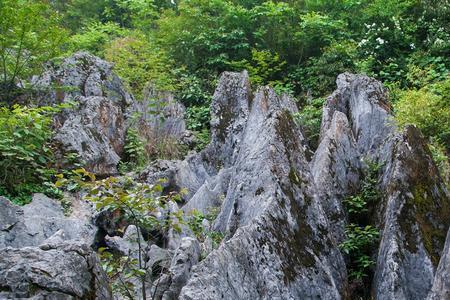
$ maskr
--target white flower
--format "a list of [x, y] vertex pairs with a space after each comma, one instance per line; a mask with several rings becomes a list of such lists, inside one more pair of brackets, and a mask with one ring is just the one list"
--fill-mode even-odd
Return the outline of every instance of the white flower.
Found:
[[364, 46], [368, 41], [367, 39], [363, 39], [358, 43], [358, 47]]
[[381, 45], [383, 45], [385, 42], [386, 41], [379, 37], [375, 40]]
[[415, 47], [414, 43], [411, 43], [410, 46], [411, 49], [415, 49]]

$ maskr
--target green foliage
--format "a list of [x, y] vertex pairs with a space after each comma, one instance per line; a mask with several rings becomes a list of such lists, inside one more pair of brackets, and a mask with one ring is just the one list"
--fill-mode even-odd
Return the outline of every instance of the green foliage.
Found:
[[400, 126], [409, 124], [413, 124], [420, 128], [424, 135], [429, 138], [433, 138], [443, 144], [449, 152], [450, 148], [450, 79], [427, 86], [418, 90], [409, 90], [401, 93], [398, 102], [394, 104], [396, 115], [396, 119]]
[[120, 167], [123, 174], [126, 171], [137, 170], [143, 167], [147, 161], [145, 150], [145, 141], [141, 138], [137, 129], [132, 127], [130, 127], [127, 131], [126, 135], [126, 139], [124, 148], [124, 152], [125, 156], [123, 161], [126, 163], [121, 162]]
[[431, 139], [429, 145], [430, 150], [432, 154], [433, 159], [437, 166], [442, 177], [444, 181], [447, 185], [450, 190], [450, 163], [448, 155], [447, 155], [445, 147], [438, 141], [432, 138]]
[[43, 192], [50, 196], [60, 196], [52, 187], [43, 183], [51, 181], [52, 176], [56, 174], [54, 167], [54, 156], [50, 145], [52, 117], [60, 109], [51, 107], [29, 108], [16, 105], [11, 108], [4, 107], [0, 107], [0, 135], [2, 138], [0, 141], [0, 186], [4, 188], [2, 194], [19, 204], [25, 204], [31, 200], [31, 194], [35, 192]]
[[150, 83], [160, 90], [166, 91], [170, 91], [174, 89], [173, 84], [173, 79], [169, 71], [170, 67], [170, 60], [166, 57], [165, 53], [143, 35], [137, 33], [132, 36], [117, 39], [113, 41], [105, 51], [105, 58], [115, 64], [115, 71], [125, 82], [130, 88], [134, 95], [141, 99], [143, 95], [144, 88]]
[[106, 23], [94, 22], [87, 25], [83, 28], [81, 33], [78, 33], [71, 36], [69, 42], [69, 49], [73, 52], [83, 50], [99, 56], [103, 58], [106, 47], [114, 40], [118, 38], [123, 38], [130, 34], [130, 31], [119, 26], [118, 24], [110, 22]]
[[352, 280], [356, 279], [360, 280], [367, 276], [370, 269], [375, 263], [370, 256], [365, 253], [369, 253], [377, 243], [379, 236], [379, 230], [369, 225], [365, 226], [358, 226], [354, 224], [349, 224], [345, 231], [346, 239], [340, 246], [343, 252], [351, 256], [352, 266], [349, 270], [349, 278]]
[[378, 178], [378, 174], [381, 166], [366, 160], [367, 168], [365, 176], [361, 183], [360, 191], [357, 195], [351, 196], [343, 201], [349, 216], [349, 223], [345, 230], [346, 240], [339, 245], [341, 249], [347, 256], [349, 260], [348, 268], [350, 280], [367, 281], [371, 270], [375, 263], [371, 257], [373, 247], [375, 247], [379, 237], [379, 230], [368, 223], [374, 208], [381, 197], [377, 188]]
[[21, 87], [27, 84], [26, 80], [32, 75], [36, 74], [41, 70], [43, 63], [56, 56], [60, 51], [63, 43], [66, 37], [65, 30], [59, 26], [59, 17], [50, 7], [45, 1], [17, 0], [2, 0], [0, 3], [0, 102], [10, 102], [20, 93], [17, 89], [17, 85], [20, 81]]
[[321, 98], [313, 99], [310, 104], [305, 105], [299, 112], [294, 115], [294, 119], [297, 124], [301, 127], [312, 148], [315, 149], [318, 147], [318, 142], [320, 131], [321, 122], [322, 114], [322, 109], [325, 99]]
[[59, 187], [74, 182], [88, 192], [84, 198], [94, 203], [97, 210], [107, 210], [120, 213], [127, 222], [137, 227], [137, 234], [138, 256], [137, 260], [127, 256], [117, 258], [103, 249], [99, 249], [102, 259], [102, 264], [106, 272], [115, 283], [114, 287], [116, 291], [121, 292], [127, 298], [134, 294], [129, 291], [133, 290], [137, 279], [141, 287], [142, 297], [146, 299], [145, 288], [149, 283], [146, 274], [146, 262], [144, 258], [145, 245], [142, 231], [165, 231], [171, 227], [177, 230], [183, 221], [182, 211], [171, 213], [165, 218], [158, 218], [158, 212], [167, 211], [169, 202], [177, 202], [181, 200], [179, 193], [171, 193], [167, 195], [162, 195], [162, 181], [152, 185], [136, 182], [132, 177], [110, 177], [97, 181], [94, 175], [82, 169], [73, 170], [73, 175], [69, 180], [61, 176], [55, 185]]
[[186, 111], [186, 120], [188, 129], [192, 130], [197, 131], [207, 128], [209, 128], [210, 114], [210, 107], [208, 106], [191, 106], [193, 107], [188, 107]]
[[210, 223], [215, 221], [219, 213], [219, 209], [215, 208], [211, 208], [206, 215], [195, 209], [190, 212], [186, 218], [186, 222], [189, 227], [195, 235], [198, 240], [202, 242], [208, 237], [212, 240], [214, 248], [217, 248], [220, 244], [224, 237], [223, 233], [216, 231], [205, 231], [203, 224], [203, 220], [207, 219]]
[[283, 70], [286, 63], [285, 61], [282, 61], [277, 53], [274, 54], [267, 50], [262, 50], [252, 49], [251, 53], [252, 53], [251, 61], [244, 60], [237, 62], [231, 62], [229, 66], [233, 69], [242, 70], [248, 70], [251, 80], [256, 86], [270, 84], [275, 85], [281, 82], [275, 79], [280, 77], [280, 75]]

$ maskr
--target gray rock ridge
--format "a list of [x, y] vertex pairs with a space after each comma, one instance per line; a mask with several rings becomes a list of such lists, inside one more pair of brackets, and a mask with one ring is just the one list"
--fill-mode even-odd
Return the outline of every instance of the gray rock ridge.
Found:
[[377, 256], [372, 292], [374, 299], [424, 299], [431, 288], [436, 267], [444, 243], [449, 221], [450, 198], [434, 164], [424, 139], [418, 130], [410, 126], [400, 133], [392, 122], [387, 92], [381, 83], [366, 76], [344, 73], [337, 77], [337, 88], [324, 105], [320, 141], [311, 164], [317, 192], [330, 222], [335, 239], [340, 242], [345, 238], [343, 234], [347, 221], [342, 200], [356, 192], [366, 166], [364, 159], [382, 165], [379, 178], [378, 188], [383, 197], [374, 209], [373, 222], [381, 229], [381, 238]]
[[419, 131], [414, 127], [409, 127], [395, 138], [390, 159], [386, 163], [386, 168], [382, 178], [382, 186], [384, 194], [380, 207], [383, 232], [378, 252], [377, 266], [373, 286], [374, 293], [377, 299], [393, 298], [400, 299], [425, 299], [432, 286], [435, 272], [444, 246], [446, 233], [449, 226], [450, 204], [450, 198], [445, 186], [442, 181], [425, 142]]
[[97, 229], [88, 217], [73, 216], [65, 216], [61, 206], [57, 201], [49, 198], [42, 194], [35, 194], [31, 203], [21, 207], [13, 204], [5, 198], [0, 197], [0, 248], [9, 247], [19, 248], [29, 246], [38, 246], [59, 231], [62, 231], [61, 237], [65, 240], [76, 240], [83, 241], [89, 245], [93, 245], [95, 234]]
[[41, 89], [44, 94], [39, 97], [40, 104], [57, 104], [75, 100], [81, 97], [104, 97], [123, 106], [127, 103], [132, 103], [132, 97], [126, 90], [121, 80], [113, 71], [113, 65], [101, 59], [86, 52], [78, 52], [64, 59], [60, 62], [49, 62], [46, 67], [46, 70], [40, 75], [33, 78], [32, 83], [37, 89]]
[[0, 299], [89, 299], [108, 300], [113, 298], [106, 277], [95, 253], [88, 245], [78, 242], [70, 241], [71, 242], [51, 243], [44, 244], [38, 247], [24, 247], [19, 249], [9, 247], [0, 249]]
[[[232, 132], [225, 131], [240, 143], [227, 143], [233, 147], [225, 147], [230, 156], [224, 166], [231, 163], [230, 169], [231, 175], [220, 212], [214, 228], [227, 233], [227, 240], [194, 268], [191, 278], [181, 292], [180, 299], [316, 299], [340, 299], [345, 295], [346, 273], [343, 259], [329, 232], [328, 223], [314, 190], [314, 184], [302, 142], [302, 134], [290, 115], [296, 108], [288, 97], [279, 97], [271, 88], [260, 88], [251, 99], [249, 110], [243, 110], [248, 117], [242, 123], [242, 130], [234, 131], [235, 125], [228, 125]], [[213, 100], [223, 101], [219, 87]], [[235, 84], [239, 86], [240, 81], [236, 80]], [[201, 188], [196, 193], [203, 193]], [[233, 91], [233, 87], [226, 90]]]

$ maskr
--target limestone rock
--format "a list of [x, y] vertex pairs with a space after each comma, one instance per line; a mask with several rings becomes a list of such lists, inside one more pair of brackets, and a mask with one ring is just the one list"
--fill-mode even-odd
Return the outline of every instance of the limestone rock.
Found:
[[64, 233], [59, 236], [65, 240], [76, 240], [83, 241], [90, 245], [94, 243], [96, 228], [89, 218], [81, 218], [74, 216], [65, 216], [62, 208], [58, 202], [49, 198], [42, 194], [35, 194], [31, 203], [21, 207], [14, 205], [7, 199], [0, 197], [0, 248], [7, 247], [12, 247], [19, 248], [27, 246], [37, 246], [61, 230]]
[[47, 64], [46, 69], [41, 75], [33, 78], [33, 84], [43, 93], [39, 100], [42, 104], [56, 104], [75, 100], [81, 97], [104, 97], [116, 103], [130, 103], [132, 99], [131, 95], [126, 91], [122, 82], [118, 76], [113, 73], [113, 65], [101, 59], [86, 52], [78, 52], [60, 62], [51, 62]]
[[435, 277], [433, 283], [432, 289], [427, 299], [430, 300], [450, 299], [450, 229], [447, 236], [445, 245]]
[[[249, 92], [247, 74], [225, 74], [221, 78], [213, 100], [214, 114], [218, 116], [212, 127], [213, 140], [204, 153], [211, 153], [211, 147], [217, 147], [222, 168], [230, 168], [230, 178], [220, 213], [215, 223], [215, 229], [226, 233], [228, 240], [195, 267], [191, 278], [181, 292], [180, 299], [290, 299], [318, 298], [325, 299], [340, 299], [344, 294], [346, 275], [343, 259], [332, 240], [326, 218], [318, 198], [314, 192], [314, 185], [304, 147], [300, 130], [293, 121], [291, 114], [296, 110], [289, 97], [279, 97], [270, 88], [261, 88], [254, 96]], [[201, 197], [202, 187], [197, 192]]]
[[413, 127], [409, 127], [395, 139], [390, 159], [386, 161], [382, 182], [384, 197], [379, 210], [383, 212], [382, 216], [383, 228], [382, 237], [378, 252], [378, 257], [373, 288], [375, 296], [379, 299], [393, 298], [398, 299], [425, 299], [432, 285], [434, 275], [445, 241], [446, 233], [449, 225], [450, 205], [450, 198], [435, 166], [425, 142], [419, 131]]
[[0, 249], [0, 299], [22, 299], [26, 298], [39, 299], [93, 299], [106, 300], [113, 299], [105, 276], [96, 255], [86, 244], [71, 241], [62, 243], [50, 244], [45, 244], [39, 247], [26, 247], [19, 249], [9, 247]]

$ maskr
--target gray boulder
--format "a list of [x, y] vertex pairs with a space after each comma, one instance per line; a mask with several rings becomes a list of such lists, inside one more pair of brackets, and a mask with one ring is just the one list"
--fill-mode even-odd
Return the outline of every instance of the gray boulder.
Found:
[[186, 283], [190, 277], [192, 267], [198, 263], [201, 253], [200, 244], [195, 238], [186, 237], [181, 240], [180, 246], [177, 248], [171, 261], [169, 269], [167, 273], [162, 275], [154, 284], [154, 290], [155, 299], [172, 300], [178, 299], [178, 296], [182, 288]]
[[76, 240], [83, 241], [90, 245], [94, 243], [96, 228], [91, 221], [88, 213], [81, 217], [80, 209], [73, 211], [71, 216], [65, 216], [61, 205], [55, 200], [49, 198], [42, 194], [35, 194], [31, 203], [21, 207], [15, 205], [5, 198], [0, 197], [0, 248], [7, 247], [12, 247], [19, 248], [27, 246], [38, 246], [47, 239], [53, 236], [57, 231], [62, 231], [61, 237], [65, 240]]
[[112, 298], [106, 277], [100, 265], [96, 254], [85, 244], [71, 241], [71, 242], [43, 244], [39, 247], [26, 247], [19, 249], [9, 247], [0, 249], [0, 299], [96, 299], [107, 300]]
[[117, 104], [131, 103], [132, 99], [131, 95], [127, 92], [121, 80], [113, 71], [113, 65], [101, 59], [86, 52], [78, 52], [60, 62], [50, 62], [46, 65], [46, 69], [41, 75], [37, 76], [32, 79], [33, 85], [40, 89], [42, 94], [39, 98], [40, 104], [57, 104], [75, 100], [81, 97], [104, 97]]

